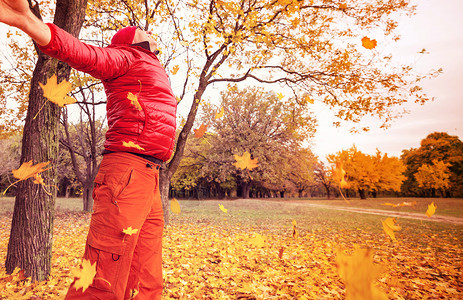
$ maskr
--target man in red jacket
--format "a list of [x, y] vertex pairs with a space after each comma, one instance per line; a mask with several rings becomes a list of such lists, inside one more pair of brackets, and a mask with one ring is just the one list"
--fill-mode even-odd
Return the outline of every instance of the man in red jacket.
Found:
[[108, 128], [105, 144], [104, 157], [94, 183], [93, 197], [94, 205], [84, 256], [92, 265], [96, 263], [96, 274], [91, 285], [84, 289], [79, 280], [73, 282], [65, 299], [129, 299], [136, 295], [138, 299], [160, 299], [162, 292], [162, 267], [161, 245], [164, 222], [158, 182], [160, 164], [170, 158], [174, 144], [176, 120], [176, 99], [171, 89], [167, 74], [156, 56], [157, 44], [149, 33], [134, 27], [123, 28], [116, 33], [108, 47], [102, 48], [85, 44], [53, 24], [45, 24], [32, 14], [26, 0], [0, 0], [0, 21], [22, 30], [37, 42], [41, 51], [101, 80], [106, 90]]

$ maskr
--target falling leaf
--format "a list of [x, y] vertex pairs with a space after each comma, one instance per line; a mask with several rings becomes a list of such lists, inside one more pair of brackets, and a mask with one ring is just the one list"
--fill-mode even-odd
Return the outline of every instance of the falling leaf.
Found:
[[224, 208], [225, 207], [221, 204], [219, 204], [219, 206], [220, 210], [224, 212], [225, 213], [227, 213], [228, 209]]
[[176, 214], [180, 214], [181, 210], [179, 202], [174, 198], [172, 198], [171, 203], [171, 211]]
[[172, 69], [172, 70], [171, 74], [174, 75], [179, 71], [179, 65], [175, 65]]
[[48, 79], [45, 85], [39, 82], [40, 87], [43, 89], [43, 96], [52, 102], [62, 107], [67, 104], [71, 104], [77, 101], [73, 98], [66, 95], [72, 90], [72, 84], [65, 80], [58, 84], [57, 83], [57, 77], [58, 76], [54, 75]]
[[282, 93], [277, 93], [278, 99], [281, 100], [285, 97], [284, 96]]
[[396, 224], [396, 222], [395, 218], [387, 218], [387, 219], [382, 221], [383, 229], [387, 235], [391, 238], [392, 241], [397, 241], [395, 237], [395, 231], [400, 231], [401, 229], [401, 227]]
[[237, 167], [238, 168], [243, 169], [243, 170], [247, 168], [250, 170], [257, 167], [258, 159], [251, 159], [251, 156], [249, 152], [247, 151], [245, 152], [244, 152], [242, 156], [236, 155], [234, 155], [234, 157], [236, 161], [233, 165]]
[[206, 132], [207, 128], [208, 125], [202, 124], [201, 125], [198, 129], [194, 129], [194, 134], [196, 138], [201, 138], [204, 134]]
[[181, 45], [186, 47], [189, 46], [189, 43], [185, 41], [180, 41], [180, 43]]
[[265, 238], [261, 235], [257, 233], [254, 234], [254, 235], [249, 241], [251, 244], [257, 247], [264, 247], [265, 243]]
[[82, 292], [86, 292], [85, 291], [93, 281], [94, 278], [96, 274], [96, 262], [92, 265], [89, 260], [85, 259], [84, 259], [82, 263], [82, 268], [78, 268], [78, 269], [73, 271], [73, 274], [77, 279], [74, 284], [74, 286], [77, 290], [82, 287]]
[[5, 194], [8, 189], [12, 186], [20, 181], [26, 180], [27, 179], [33, 177], [35, 178], [34, 183], [44, 185], [44, 183], [43, 178], [38, 174], [45, 171], [49, 169], [50, 168], [44, 169], [45, 165], [46, 167], [50, 162], [51, 161], [39, 163], [35, 165], [33, 165], [33, 161], [31, 159], [30, 161], [22, 163], [20, 167], [17, 169], [12, 170], [12, 173], [14, 177], [19, 180], [14, 182], [6, 188], [3, 194]]
[[431, 217], [433, 215], [434, 215], [435, 212], [437, 207], [433, 204], [435, 203], [433, 201], [432, 203], [428, 205], [428, 208], [426, 212], [426, 216]]
[[220, 112], [215, 114], [215, 118], [216, 120], [222, 118], [224, 114], [224, 107], [221, 107], [221, 108]]
[[344, 169], [343, 168], [343, 162], [341, 161], [336, 161], [335, 165], [336, 167], [332, 169], [334, 180], [338, 183], [341, 188], [348, 188], [349, 186], [349, 185], [345, 180], [345, 175], [346, 173]]
[[131, 148], [135, 148], [143, 151], [146, 150], [137, 144], [131, 141], [127, 142], [124, 141], [122, 142], [123, 146]]
[[130, 298], [128, 299], [135, 299], [135, 297], [139, 294], [139, 290], [135, 289], [131, 290], [130, 291]]
[[138, 97], [132, 93], [130, 91], [127, 96], [127, 97], [131, 102], [131, 103], [137, 110], [142, 111], [142, 108], [138, 100]]
[[293, 238], [297, 238], [298, 237], [297, 226], [296, 220], [293, 219], [292, 224], [292, 234]]
[[385, 269], [384, 267], [373, 263], [373, 251], [370, 249], [356, 249], [351, 257], [339, 250], [336, 257], [336, 262], [339, 276], [341, 277], [345, 285], [346, 293], [346, 299], [351, 300], [384, 300], [388, 299], [386, 294], [375, 286], [374, 283], [376, 279]]
[[362, 41], [362, 46], [367, 49], [372, 49], [376, 47], [377, 45], [377, 41], [373, 39], [374, 40], [369, 40], [371, 39], [367, 37], [363, 37], [361, 41]]
[[126, 235], [131, 235], [137, 233], [138, 231], [138, 229], [132, 229], [132, 227], [131, 226], [127, 227], [129, 228], [123, 229], [123, 233], [128, 234]]

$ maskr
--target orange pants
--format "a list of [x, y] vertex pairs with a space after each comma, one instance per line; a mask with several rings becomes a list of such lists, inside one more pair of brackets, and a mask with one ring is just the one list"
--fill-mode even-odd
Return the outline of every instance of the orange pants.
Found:
[[[75, 288], [75, 280], [69, 288], [66, 299], [161, 299], [162, 289], [162, 236], [164, 224], [163, 213], [158, 181], [159, 173], [159, 166], [135, 155], [127, 153], [112, 153], [105, 154], [96, 178], [93, 193], [94, 202], [93, 211], [84, 256], [92, 264], [96, 263], [96, 274], [91, 285], [83, 292], [82, 288]], [[139, 230], [131, 235], [122, 232], [129, 227]]]

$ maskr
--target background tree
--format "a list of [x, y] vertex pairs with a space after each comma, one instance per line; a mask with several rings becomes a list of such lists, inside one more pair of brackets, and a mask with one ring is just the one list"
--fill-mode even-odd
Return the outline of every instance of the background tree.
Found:
[[359, 151], [354, 145], [351, 149], [339, 151], [335, 154], [328, 155], [327, 159], [331, 163], [342, 161], [346, 175], [349, 188], [358, 191], [361, 199], [366, 199], [369, 192], [371, 191], [375, 197], [378, 191], [399, 191], [402, 183], [405, 179], [404, 173], [405, 167], [399, 159], [394, 157], [388, 157], [387, 154], [383, 155], [378, 150], [375, 156], [365, 154]]
[[449, 188], [450, 184], [449, 176], [450, 178], [449, 168], [450, 164], [442, 161], [433, 160], [433, 164], [424, 164], [420, 167], [418, 169], [414, 176], [416, 180], [419, 187], [431, 192], [431, 196], [434, 197], [436, 191], [440, 191], [442, 196], [445, 196], [445, 191]]
[[[218, 107], [213, 105], [204, 107], [204, 115], [203, 122], [209, 124], [209, 129], [213, 134], [207, 139], [211, 145], [202, 172], [213, 172], [212, 177], [220, 183], [225, 182], [231, 175], [236, 178], [241, 197], [248, 198], [251, 187], [259, 182], [264, 188], [282, 192], [287, 188], [291, 181], [285, 182], [284, 179], [288, 178], [289, 170], [286, 166], [289, 162], [290, 156], [296, 154], [293, 149], [300, 149], [301, 143], [313, 134], [315, 121], [307, 109], [307, 104], [298, 104], [294, 101], [279, 99], [276, 93], [266, 91], [262, 88], [251, 87], [239, 90], [236, 86], [232, 86], [222, 93], [222, 101]], [[245, 151], [250, 153], [254, 159], [258, 158], [258, 167], [250, 171], [248, 169], [242, 170], [234, 166], [234, 155], [242, 156]], [[222, 118], [215, 120], [216, 113], [220, 111], [219, 107], [223, 108], [224, 114]]]
[[[55, 194], [49, 195], [39, 185], [33, 184], [31, 180], [26, 180], [18, 183], [11, 230], [5, 266], [9, 274], [17, 267], [24, 269], [26, 274], [34, 280], [41, 281], [49, 275], [51, 267], [51, 250], [53, 238], [53, 229]], [[38, 84], [40, 82], [44, 83], [53, 74], [57, 74], [58, 80], [68, 79], [71, 71], [69, 66], [45, 55], [36, 49], [38, 57], [32, 77], [26, 118], [24, 128], [20, 163], [32, 160], [36, 163], [49, 161], [56, 162], [58, 155], [58, 130], [60, 110], [58, 106], [49, 104], [45, 105], [41, 112], [34, 118], [45, 100]], [[71, 0], [67, 1], [57, 0], [54, 18], [54, 23], [77, 37], [85, 17], [86, 0]], [[56, 168], [52, 168], [42, 174], [46, 184], [52, 186], [56, 183]], [[32, 8], [32, 1], [29, 1], [33, 12], [40, 18], [40, 11], [37, 1]]]
[[326, 196], [329, 200], [331, 197], [331, 191], [334, 183], [333, 182], [332, 177], [330, 173], [330, 171], [325, 165], [323, 162], [318, 162], [315, 167], [314, 171], [315, 181], [316, 182], [324, 188], [326, 192]]
[[407, 178], [402, 188], [403, 192], [410, 195], [418, 195], [424, 191], [418, 185], [415, 175], [420, 167], [425, 164], [432, 166], [434, 160], [443, 162], [449, 165], [449, 186], [446, 192], [446, 197], [458, 197], [463, 196], [463, 142], [456, 136], [452, 136], [444, 132], [433, 132], [422, 140], [418, 149], [411, 149], [402, 151], [401, 159], [406, 166], [406, 170], [405, 174]]
[[[17, 180], [11, 175], [11, 170], [17, 169], [19, 165], [20, 157], [21, 142], [22, 136], [19, 134], [15, 134], [0, 140], [0, 164], [2, 167], [0, 170], [0, 188], [2, 193], [10, 184]], [[8, 194], [12, 194], [16, 188], [12, 187], [8, 190]]]
[[[102, 158], [102, 154], [104, 146], [106, 128], [105, 123], [105, 118], [97, 115], [95, 105], [107, 103], [104, 101], [96, 101], [96, 92], [93, 86], [98, 84], [93, 80], [87, 76], [83, 78], [90, 82], [90, 86], [79, 84], [77, 91], [82, 101], [78, 102], [80, 116], [79, 121], [74, 124], [70, 124], [68, 117], [68, 108], [64, 108], [61, 120], [64, 133], [60, 139], [60, 143], [69, 151], [73, 170], [76, 178], [82, 185], [83, 207], [83, 211], [92, 212], [93, 202], [92, 194], [93, 188], [93, 182], [98, 170], [99, 164]], [[79, 77], [79, 73], [76, 72], [75, 78], [78, 83], [82, 82]]]

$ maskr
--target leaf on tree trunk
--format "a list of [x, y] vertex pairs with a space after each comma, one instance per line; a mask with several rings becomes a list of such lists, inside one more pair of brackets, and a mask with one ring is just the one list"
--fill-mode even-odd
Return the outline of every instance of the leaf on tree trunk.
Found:
[[72, 85], [69, 81], [64, 80], [58, 84], [57, 81], [57, 77], [58, 76], [54, 75], [48, 79], [45, 85], [39, 82], [40, 87], [43, 89], [43, 94], [45, 98], [54, 103], [62, 107], [67, 104], [71, 104], [77, 101], [72, 97], [66, 96], [72, 89]]
[[51, 161], [39, 163], [35, 165], [33, 165], [33, 161], [31, 160], [27, 162], [25, 162], [17, 169], [12, 170], [12, 173], [14, 177], [19, 180], [16, 181], [6, 188], [3, 194], [5, 194], [8, 189], [15, 184], [19, 182], [27, 179], [33, 177], [35, 178], [34, 183], [36, 184], [40, 184], [44, 185], [44, 183], [43, 178], [38, 174], [49, 169], [51, 168], [44, 169], [44, 167], [48, 165]]

